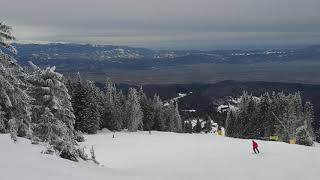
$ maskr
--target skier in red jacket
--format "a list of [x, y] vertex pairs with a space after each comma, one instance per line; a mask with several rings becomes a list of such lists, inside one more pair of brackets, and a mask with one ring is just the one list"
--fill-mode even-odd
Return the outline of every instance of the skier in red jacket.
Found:
[[253, 140], [252, 139], [252, 144], [254, 153], [259, 153], [258, 146], [257, 142], [256, 142]]

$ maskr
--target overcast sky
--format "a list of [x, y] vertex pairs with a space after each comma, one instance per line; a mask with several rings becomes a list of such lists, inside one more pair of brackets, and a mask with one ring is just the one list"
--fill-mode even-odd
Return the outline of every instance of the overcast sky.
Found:
[[0, 20], [14, 27], [14, 32], [19, 41], [24, 42], [68, 42], [125, 45], [147, 47], [151, 48], [204, 49], [250, 47], [285, 46], [301, 46], [313, 44], [320, 44], [320, 0], [0, 0]]

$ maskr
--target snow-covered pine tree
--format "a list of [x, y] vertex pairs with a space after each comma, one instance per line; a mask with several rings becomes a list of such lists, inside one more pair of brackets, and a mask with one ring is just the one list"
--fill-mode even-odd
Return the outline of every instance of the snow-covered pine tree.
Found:
[[291, 126], [292, 125], [294, 129], [298, 128], [298, 127], [303, 125], [304, 124], [303, 111], [303, 105], [301, 96], [300, 92], [296, 92], [298, 93], [293, 94], [291, 98], [291, 100], [289, 106], [292, 107], [291, 112], [292, 112], [291, 115], [294, 115], [291, 120], [292, 122]]
[[184, 122], [185, 128], [184, 127], [185, 133], [189, 133], [192, 134], [193, 133], [193, 129], [192, 124], [190, 120], [188, 120]]
[[151, 131], [154, 124], [154, 114], [152, 102], [150, 99], [148, 99], [146, 95], [143, 91], [142, 86], [139, 91], [139, 96], [140, 104], [143, 115], [143, 130], [147, 131]]
[[257, 106], [258, 112], [258, 117], [263, 124], [264, 127], [261, 133], [262, 136], [264, 137], [268, 137], [274, 135], [274, 131], [275, 127], [274, 127], [276, 123], [272, 115], [271, 105], [271, 101], [269, 93], [264, 93], [260, 98], [260, 102]]
[[165, 122], [164, 120], [165, 124], [165, 131], [171, 132], [175, 132], [176, 130], [175, 113], [175, 108], [174, 101], [170, 101], [168, 105], [164, 107], [164, 117], [163, 115]]
[[5, 133], [6, 131], [6, 127], [5, 122], [7, 122], [7, 120], [5, 116], [5, 112], [3, 111], [2, 110], [1, 105], [0, 108], [0, 133]]
[[314, 118], [313, 106], [310, 102], [306, 102], [304, 106], [303, 113], [303, 125], [297, 128], [296, 139], [297, 137], [297, 143], [299, 144], [311, 146], [313, 143], [315, 139], [315, 134], [312, 127], [312, 122], [313, 124]]
[[100, 94], [101, 100], [100, 98], [99, 105], [100, 103], [102, 110], [101, 108], [100, 117], [101, 115], [100, 120], [100, 129], [107, 128], [108, 128], [109, 123], [112, 117], [112, 114], [110, 105], [107, 100], [106, 96], [104, 92], [101, 92]]
[[71, 100], [74, 111], [75, 117], [75, 129], [82, 132], [89, 133], [96, 133], [100, 127], [100, 123], [101, 105], [99, 102], [101, 102], [101, 93], [99, 89], [95, 86], [93, 82], [89, 81], [82, 82], [79, 72], [77, 78], [76, 82], [69, 81], [68, 88], [72, 87], [72, 93], [71, 91], [72, 96]]
[[40, 139], [42, 141], [51, 143], [50, 142], [54, 139], [58, 139], [60, 138], [56, 136], [59, 136], [61, 129], [65, 129], [66, 127], [62, 126], [64, 125], [60, 123], [60, 121], [55, 118], [51, 111], [47, 106], [46, 108], [45, 106], [44, 111], [40, 116], [37, 122], [34, 122], [33, 128], [34, 134], [35, 137]]
[[55, 68], [47, 68], [43, 70], [31, 63], [33, 70], [29, 80], [33, 84], [33, 89], [31, 89], [31, 94], [35, 101], [33, 101], [34, 109], [33, 108], [34, 113], [32, 121], [34, 134], [41, 141], [48, 142], [58, 153], [61, 157], [76, 161], [79, 156], [79, 152], [75, 138], [75, 132], [74, 128], [75, 118], [70, 100], [71, 98], [65, 85], [63, 82], [63, 76], [55, 71]]
[[113, 131], [119, 131], [122, 129], [124, 118], [125, 120], [125, 98], [122, 92], [122, 91], [117, 92], [117, 90], [115, 87], [113, 94], [113, 105], [111, 108], [111, 118], [108, 125], [108, 128]]
[[174, 117], [175, 127], [174, 132], [176, 132], [181, 133], [182, 131], [182, 121], [179, 111], [178, 106], [178, 102], [175, 103]]
[[280, 139], [284, 141], [288, 140], [288, 133], [287, 131], [279, 121], [281, 119], [285, 118], [286, 111], [287, 107], [287, 101], [288, 103], [287, 97], [283, 92], [279, 93], [277, 93], [273, 92], [271, 98], [271, 105], [272, 121], [276, 122], [274, 125], [274, 134], [272, 135], [277, 135]]
[[0, 22], [0, 47], [2, 47], [16, 54], [17, 52], [17, 51], [14, 46], [11, 45], [11, 42], [15, 40], [15, 37], [13, 36], [11, 30], [12, 32], [12, 27], [7, 25], [3, 22]]
[[296, 137], [296, 132], [297, 128], [303, 125], [302, 114], [302, 103], [301, 98], [299, 94], [289, 94], [288, 96], [284, 96], [285, 102], [286, 104], [284, 113], [279, 115], [278, 121], [282, 126], [282, 130], [281, 137], [284, 141], [288, 141], [290, 139], [295, 139]]
[[236, 133], [237, 135], [236, 122], [236, 115], [235, 117], [236, 112], [234, 112], [231, 110], [229, 110], [227, 114], [227, 116], [225, 124], [225, 135], [229, 137], [235, 137]]
[[30, 138], [31, 136], [30, 126], [31, 116], [31, 111], [30, 101], [32, 100], [27, 93], [28, 85], [26, 81], [28, 77], [26, 73], [23, 70], [11, 56], [3, 52], [2, 50], [6, 50], [12, 53], [17, 53], [16, 49], [10, 44], [15, 39], [11, 32], [11, 27], [1, 22], [0, 23], [0, 95], [1, 123], [4, 127], [3, 132], [11, 131], [11, 135], [15, 140], [17, 135], [18, 136], [26, 137]]
[[86, 132], [87, 131], [83, 131], [85, 127], [86, 124], [85, 119], [85, 113], [84, 111], [86, 107], [86, 100], [88, 93], [86, 88], [85, 87], [83, 82], [82, 82], [80, 74], [78, 73], [76, 81], [72, 84], [73, 88], [72, 87], [72, 92], [69, 94], [72, 94], [71, 98], [72, 106], [74, 110], [75, 120], [74, 128], [77, 130], [84, 132]]
[[246, 126], [242, 128], [241, 136], [245, 138], [255, 138], [255, 139], [263, 137], [263, 134], [265, 126], [265, 122], [261, 121], [263, 120], [258, 117], [258, 110], [257, 106], [258, 102], [251, 96], [250, 95], [248, 102], [248, 103], [245, 114], [246, 114], [245, 119], [241, 121], [244, 122], [245, 122]]
[[155, 94], [153, 98], [152, 104], [153, 112], [154, 118], [153, 116], [154, 124], [152, 129], [159, 131], [163, 131], [165, 130], [164, 111], [164, 105], [159, 96]]
[[206, 116], [205, 121], [204, 129], [205, 133], [208, 133], [212, 131], [212, 120], [210, 116]]
[[82, 128], [83, 132], [84, 132], [91, 133], [89, 134], [95, 133], [99, 130], [100, 126], [100, 116], [99, 105], [97, 101], [97, 100], [99, 97], [98, 91], [93, 82], [89, 81], [88, 80], [85, 84], [85, 87], [87, 94], [85, 98], [84, 120], [85, 123], [83, 127]]
[[69, 77], [66, 79], [65, 80], [65, 84], [68, 90], [69, 94], [71, 97], [72, 99], [74, 89], [77, 84], [79, 78], [81, 78], [80, 75], [80, 73], [76, 74], [78, 75], [76, 80], [73, 78]]
[[115, 117], [115, 101], [116, 89], [114, 85], [111, 80], [111, 79], [108, 78], [105, 85], [105, 93], [102, 97], [103, 100], [102, 105], [102, 111], [100, 125], [101, 128], [106, 128], [110, 130], [114, 130], [117, 129], [116, 125], [117, 123]]
[[247, 122], [248, 116], [248, 107], [251, 96], [250, 94], [249, 96], [247, 92], [243, 92], [243, 94], [240, 98], [240, 100], [238, 106], [238, 111], [236, 120], [235, 124], [237, 124], [237, 126], [234, 126], [234, 131], [233, 129], [234, 135], [234, 137], [241, 137], [244, 135], [244, 131], [248, 126]]
[[126, 112], [127, 116], [126, 117], [128, 125], [128, 127], [127, 125], [128, 130], [133, 132], [138, 130], [142, 130], [143, 126], [143, 120], [142, 122], [143, 116], [143, 112], [142, 114], [141, 107], [139, 101], [138, 93], [135, 88], [130, 88], [128, 93], [128, 97], [126, 103]]
[[202, 131], [201, 121], [198, 119], [197, 118], [196, 125], [194, 127], [194, 132], [199, 133]]

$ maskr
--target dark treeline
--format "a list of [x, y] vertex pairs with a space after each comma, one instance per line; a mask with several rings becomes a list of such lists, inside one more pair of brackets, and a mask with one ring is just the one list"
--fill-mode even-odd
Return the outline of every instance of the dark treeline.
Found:
[[134, 88], [129, 88], [129, 89], [126, 95], [114, 85], [110, 79], [107, 80], [105, 86], [102, 90], [96, 87], [93, 82], [81, 80], [80, 73], [76, 79], [67, 79], [67, 86], [71, 95], [71, 100], [74, 112], [76, 118], [75, 123], [75, 129], [85, 133], [95, 133], [101, 129], [106, 128], [112, 131], [120, 131], [127, 128], [130, 131], [144, 130], [148, 131], [155, 130], [160, 131], [183, 132], [182, 121], [179, 112], [177, 102], [171, 101], [168, 103], [164, 103], [157, 94], [152, 98], [148, 98], [141, 87], [139, 91]]
[[269, 139], [270, 136], [278, 136], [280, 140], [287, 142], [290, 140], [296, 140], [297, 144], [308, 145], [312, 145], [316, 137], [319, 133], [314, 133], [312, 126], [314, 120], [313, 105], [309, 102], [303, 103], [300, 93], [286, 95], [283, 93], [264, 94], [260, 97], [255, 97], [244, 92], [240, 99], [238, 107], [230, 110], [227, 117], [225, 126], [226, 130], [226, 135], [231, 137], [244, 138]]

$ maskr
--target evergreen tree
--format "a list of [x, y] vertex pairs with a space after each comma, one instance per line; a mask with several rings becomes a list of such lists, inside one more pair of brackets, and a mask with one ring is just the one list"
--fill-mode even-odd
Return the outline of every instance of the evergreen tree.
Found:
[[226, 136], [233, 137], [235, 137], [237, 129], [236, 128], [236, 116], [234, 115], [235, 113], [231, 110], [229, 110], [227, 116], [225, 126], [226, 131], [225, 132]]
[[276, 135], [283, 141], [287, 142], [292, 139], [296, 139], [298, 144], [308, 145], [312, 145], [315, 138], [315, 135], [312, 128], [313, 116], [313, 109], [311, 103], [306, 103], [303, 107], [301, 95], [298, 91], [298, 93], [286, 95], [283, 93], [273, 93], [271, 97], [266, 93], [258, 98], [254, 98], [246, 93], [243, 94], [238, 105], [238, 110], [228, 112], [226, 120], [226, 135], [228, 136], [242, 138], [266, 138], [272, 135]]
[[264, 127], [261, 133], [261, 136], [268, 137], [273, 135], [274, 134], [275, 124], [277, 122], [273, 121], [275, 120], [272, 115], [271, 105], [271, 101], [269, 93], [266, 93], [262, 95], [260, 99], [260, 103], [257, 105], [258, 113], [258, 117], [260, 121]]
[[75, 129], [84, 132], [86, 132], [85, 128], [86, 122], [86, 116], [85, 112], [86, 106], [86, 99], [88, 94], [87, 90], [84, 85], [82, 81], [79, 72], [78, 74], [77, 81], [74, 83], [73, 88], [71, 100], [74, 111], [75, 119], [75, 126], [74, 124]]
[[189, 120], [185, 122], [185, 132], [188, 133], [192, 134], [193, 133], [193, 129], [191, 121], [189, 121]]
[[5, 112], [3, 111], [2, 110], [0, 105], [0, 133], [5, 133], [6, 131], [6, 127], [5, 122], [7, 122], [7, 120], [5, 116]]
[[143, 111], [143, 130], [151, 131], [154, 124], [154, 111], [152, 101], [148, 99], [143, 90], [141, 86], [139, 93], [139, 97], [142, 113]]
[[137, 93], [136, 89], [132, 88], [130, 88], [128, 93], [128, 97], [126, 103], [126, 109], [127, 117], [126, 115], [127, 123], [127, 127], [129, 131], [133, 131], [142, 130], [143, 124], [143, 120], [142, 122], [143, 116], [143, 112], [142, 114], [141, 107], [139, 101], [138, 93]]
[[99, 105], [97, 101], [96, 100], [98, 97], [98, 91], [93, 83], [89, 81], [87, 81], [85, 85], [86, 91], [87, 93], [85, 99], [84, 119], [85, 124], [84, 125], [81, 129], [83, 132], [92, 133], [96, 133], [99, 129], [100, 118]]
[[73, 113], [73, 109], [70, 101], [71, 97], [69, 96], [68, 91], [63, 81], [63, 77], [61, 74], [54, 72], [55, 68], [47, 68], [43, 70], [32, 64], [34, 70], [31, 76], [30, 81], [33, 85], [31, 92], [32, 97], [35, 99], [33, 106], [34, 108], [33, 110], [34, 114], [32, 118], [34, 135], [42, 141], [48, 142], [56, 151], [58, 151], [60, 156], [67, 159], [75, 160], [79, 157], [79, 153], [75, 139], [75, 134], [76, 134], [74, 129], [75, 117]]
[[194, 128], [194, 132], [199, 133], [203, 130], [202, 129], [201, 122], [198, 118], [196, 124]]
[[176, 102], [174, 113], [174, 117], [175, 127], [174, 132], [182, 132], [182, 122], [178, 107], [178, 102]]
[[17, 52], [17, 51], [14, 46], [12, 46], [10, 42], [14, 41], [15, 39], [15, 38], [12, 34], [12, 28], [4, 23], [2, 22], [0, 22], [0, 47], [4, 48], [16, 54]]
[[115, 90], [114, 94], [113, 103], [114, 103], [112, 108], [111, 109], [112, 118], [111, 119], [108, 128], [109, 126], [110, 130], [116, 131], [120, 131], [121, 130], [123, 125], [123, 121], [125, 118], [125, 98], [121, 90], [118, 94]]
[[250, 96], [246, 110], [247, 110], [246, 115], [246, 119], [242, 120], [246, 125], [243, 129], [242, 135], [240, 136], [247, 138], [253, 138], [257, 139], [264, 136], [261, 134], [263, 134], [265, 126], [264, 123], [261, 118], [258, 117], [258, 113], [257, 104], [258, 104], [255, 99], [251, 96]]
[[313, 105], [309, 102], [307, 102], [306, 104], [305, 102], [303, 113], [304, 113], [303, 118], [303, 124], [299, 127], [297, 129], [297, 135], [296, 133], [297, 143], [299, 144], [306, 145], [310, 146], [313, 145], [313, 141], [315, 140], [315, 135], [313, 131], [312, 124], [312, 123], [314, 119]]
[[164, 109], [164, 116], [163, 114], [164, 118], [165, 126], [165, 131], [171, 132], [175, 132], [176, 130], [175, 113], [175, 109], [174, 102], [172, 101], [170, 101], [168, 106], [165, 106]]
[[314, 122], [314, 110], [313, 106], [311, 102], [306, 102], [304, 106], [304, 121], [308, 122], [307, 123], [308, 130], [313, 137], [314, 138], [315, 136], [313, 130], [312, 125]]
[[165, 119], [164, 114], [165, 114], [164, 110], [164, 106], [163, 103], [158, 95], [154, 95], [153, 102], [152, 101], [153, 112], [154, 118], [153, 116], [154, 124], [152, 129], [159, 131], [164, 131], [165, 129]]
[[105, 86], [105, 92], [103, 106], [103, 114], [101, 116], [101, 120], [100, 125], [101, 123], [101, 128], [109, 128], [110, 122], [112, 118], [113, 108], [114, 104], [113, 103], [113, 85], [111, 80], [109, 79], [107, 79]]
[[205, 133], [208, 133], [212, 131], [212, 120], [210, 116], [206, 116], [204, 129]]
[[248, 115], [248, 111], [249, 101], [251, 98], [252, 97], [248, 95], [247, 92], [243, 92], [243, 94], [240, 99], [238, 106], [239, 112], [238, 110], [236, 121], [236, 130], [234, 130], [234, 137], [243, 137], [245, 132], [245, 129], [248, 128], [247, 123], [248, 122], [247, 119], [249, 118]]
[[15, 54], [17, 52], [14, 47], [10, 43], [15, 39], [11, 32], [11, 28], [3, 23], [0, 23], [0, 102], [1, 116], [2, 132], [10, 131], [12, 137], [20, 136], [30, 138], [31, 136], [30, 126], [31, 120], [31, 108], [30, 103], [32, 99], [30, 97], [27, 92], [29, 85], [27, 82], [28, 76], [12, 57], [1, 50], [2, 49], [8, 50], [10, 52]]
[[271, 102], [271, 112], [273, 116], [272, 117], [273, 122], [275, 122], [274, 127], [274, 131], [273, 129], [274, 135], [276, 135], [284, 141], [288, 140], [288, 133], [284, 127], [283, 126], [283, 125], [279, 120], [284, 118], [286, 111], [288, 103], [288, 99], [283, 92], [276, 94], [275, 91], [272, 95]]
[[103, 110], [101, 102], [103, 101], [101, 96], [102, 94], [100, 90], [95, 86], [93, 82], [89, 81], [83, 82], [79, 73], [75, 81], [67, 80], [69, 89], [72, 90], [71, 95], [72, 93], [71, 100], [74, 111], [75, 117], [75, 129], [81, 132], [90, 133], [95, 133], [99, 130], [100, 126], [100, 118]]

